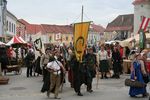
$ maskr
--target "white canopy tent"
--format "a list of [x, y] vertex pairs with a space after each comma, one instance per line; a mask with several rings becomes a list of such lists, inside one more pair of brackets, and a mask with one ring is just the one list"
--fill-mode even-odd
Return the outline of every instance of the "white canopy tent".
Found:
[[123, 41], [115, 40], [111, 41], [108, 41], [104, 43], [107, 44], [115, 44], [117, 41], [122, 47], [126, 46]]
[[104, 43], [107, 44], [113, 44], [117, 42], [122, 42], [118, 40], [111, 40], [113, 41], [108, 41]]
[[[123, 41], [122, 41], [124, 45], [129, 46], [131, 42], [135, 40], [135, 44], [139, 44], [139, 34], [136, 34], [135, 36], [127, 39]], [[150, 40], [150, 33], [146, 33], [146, 40]]]

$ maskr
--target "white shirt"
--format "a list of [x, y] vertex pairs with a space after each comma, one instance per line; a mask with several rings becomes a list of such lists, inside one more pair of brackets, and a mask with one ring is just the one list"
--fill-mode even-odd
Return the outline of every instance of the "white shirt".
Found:
[[107, 51], [103, 50], [105, 51], [101, 51], [101, 50], [98, 52], [99, 60], [107, 60], [108, 56]]
[[56, 72], [52, 72], [56, 75], [61, 73], [60, 68], [61, 70], [62, 63], [61, 62], [57, 60], [57, 61], [56, 63], [56, 59], [55, 61], [50, 62], [47, 64], [47, 68], [54, 70]]

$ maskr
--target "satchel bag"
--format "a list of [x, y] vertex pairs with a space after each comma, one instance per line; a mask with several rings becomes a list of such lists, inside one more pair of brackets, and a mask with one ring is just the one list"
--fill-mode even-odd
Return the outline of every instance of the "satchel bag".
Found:
[[129, 86], [138, 88], [142, 88], [146, 86], [146, 84], [144, 83], [138, 82], [140, 81], [129, 79], [125, 79], [125, 86]]

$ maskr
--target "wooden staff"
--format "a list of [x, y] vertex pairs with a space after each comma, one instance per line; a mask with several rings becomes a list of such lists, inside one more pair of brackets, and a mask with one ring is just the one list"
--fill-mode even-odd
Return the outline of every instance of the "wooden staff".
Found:
[[96, 67], [96, 78], [97, 80], [96, 85], [96, 89], [98, 89], [98, 86], [100, 77], [100, 73], [98, 69], [98, 67]]

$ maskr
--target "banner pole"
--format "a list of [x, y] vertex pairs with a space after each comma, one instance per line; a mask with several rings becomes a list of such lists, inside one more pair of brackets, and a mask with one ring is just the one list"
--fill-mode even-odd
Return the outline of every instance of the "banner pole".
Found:
[[81, 18], [81, 22], [83, 22], [83, 14], [84, 8], [82, 4], [82, 9]]

